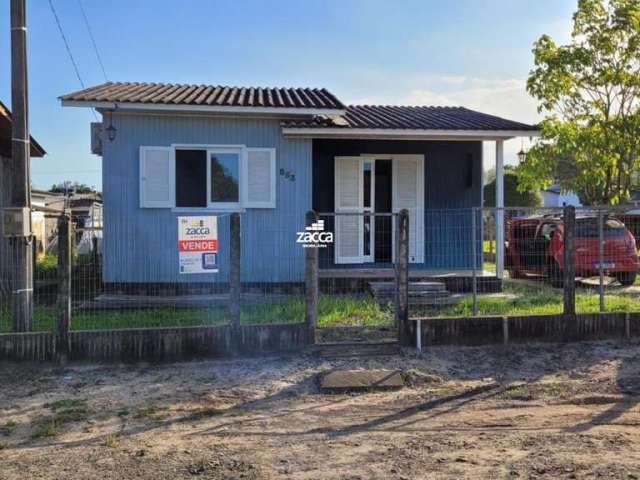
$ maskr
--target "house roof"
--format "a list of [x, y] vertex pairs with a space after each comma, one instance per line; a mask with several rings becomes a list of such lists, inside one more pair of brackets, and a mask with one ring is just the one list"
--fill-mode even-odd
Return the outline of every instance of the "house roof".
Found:
[[313, 119], [283, 122], [283, 127], [289, 129], [353, 129], [416, 130], [445, 130], [500, 131], [538, 132], [537, 126], [522, 123], [460, 107], [406, 106], [349, 105], [344, 115], [338, 117], [318, 116]]
[[338, 110], [343, 111], [345, 107], [334, 95], [325, 89], [309, 88], [274, 88], [176, 84], [129, 82], [109, 82], [61, 96], [62, 105], [85, 104], [95, 104], [90, 106], [113, 108], [113, 104], [121, 104], [125, 107], [134, 105], [159, 106], [221, 107], [234, 108], [287, 109]]
[[[12, 145], [11, 139], [12, 137], [12, 116], [10, 111], [0, 100], [0, 156], [11, 157]], [[42, 157], [47, 153], [40, 145], [33, 137], [30, 137], [30, 153], [31, 157]]]
[[550, 185], [547, 189], [543, 190], [550, 193], [559, 194], [557, 195], [561, 194], [561, 189], [560, 184], [556, 183]]

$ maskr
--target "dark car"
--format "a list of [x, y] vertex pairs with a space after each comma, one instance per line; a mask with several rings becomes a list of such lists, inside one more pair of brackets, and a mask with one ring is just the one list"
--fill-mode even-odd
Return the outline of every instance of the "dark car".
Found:
[[[541, 216], [511, 219], [508, 223], [506, 265], [512, 278], [517, 278], [529, 274], [543, 275], [549, 278], [554, 286], [562, 286], [564, 263], [563, 219], [556, 216]], [[602, 269], [606, 274], [615, 278], [623, 285], [632, 285], [635, 281], [639, 264], [634, 236], [619, 219], [608, 217], [603, 220], [604, 249], [602, 263]], [[576, 218], [574, 263], [577, 276], [586, 277], [598, 275], [600, 268], [598, 241], [599, 237], [598, 220], [596, 216], [585, 216]]]

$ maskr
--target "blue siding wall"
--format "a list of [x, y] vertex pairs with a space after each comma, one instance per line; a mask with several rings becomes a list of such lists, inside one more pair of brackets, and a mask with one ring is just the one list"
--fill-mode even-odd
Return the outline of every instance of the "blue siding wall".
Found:
[[[422, 154], [425, 158], [424, 170], [425, 178], [424, 198], [425, 220], [425, 262], [421, 264], [411, 263], [410, 269], [472, 269], [472, 207], [482, 206], [482, 141], [416, 141], [348, 140], [314, 140], [313, 151], [313, 207], [320, 212], [334, 212], [334, 157], [341, 155], [380, 154]], [[326, 268], [348, 268], [352, 265], [337, 265], [333, 263], [333, 248], [321, 250], [321, 265]], [[477, 216], [477, 267], [481, 267], [481, 215]]]
[[169, 209], [139, 208], [139, 146], [167, 146], [174, 143], [199, 144], [243, 144], [249, 147], [263, 147], [276, 148], [277, 171], [284, 170], [295, 174], [295, 182], [277, 174], [277, 209], [248, 209], [242, 216], [242, 280], [246, 282], [298, 282], [304, 279], [304, 250], [295, 243], [295, 232], [303, 228], [305, 212], [311, 208], [311, 193], [312, 147], [310, 139], [287, 139], [282, 136], [279, 121], [275, 119], [241, 119], [198, 116], [130, 115], [113, 115], [113, 122], [118, 132], [113, 143], [105, 140], [103, 150], [103, 183], [105, 227], [104, 236], [104, 281], [112, 283], [163, 282], [202, 282], [211, 283], [228, 281], [229, 237], [228, 215], [220, 214], [218, 229], [220, 251], [219, 260], [220, 272], [216, 274], [178, 274], [177, 216], [206, 214], [194, 210], [188, 213], [177, 213]]

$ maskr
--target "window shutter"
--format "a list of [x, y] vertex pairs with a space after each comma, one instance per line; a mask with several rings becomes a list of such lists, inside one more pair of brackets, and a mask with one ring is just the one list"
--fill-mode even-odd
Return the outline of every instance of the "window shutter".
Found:
[[140, 204], [141, 208], [170, 208], [174, 206], [175, 196], [175, 165], [171, 147], [162, 147], [140, 146]]
[[276, 164], [275, 149], [257, 148], [247, 148], [246, 153], [246, 187], [245, 202], [244, 206], [247, 208], [276, 208]]

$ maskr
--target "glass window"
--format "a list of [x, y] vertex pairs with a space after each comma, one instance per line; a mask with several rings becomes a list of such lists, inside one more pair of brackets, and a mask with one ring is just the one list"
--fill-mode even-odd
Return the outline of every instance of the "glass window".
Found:
[[[576, 220], [575, 236], [579, 238], [598, 238], [599, 234], [599, 223], [597, 217], [580, 218]], [[603, 237], [608, 238], [626, 235], [626, 228], [624, 224], [618, 220], [611, 218], [603, 218]]]
[[240, 157], [239, 153], [228, 153], [210, 152], [211, 183], [210, 200], [213, 203], [238, 203], [240, 199], [239, 196], [239, 171]]
[[372, 166], [371, 162], [366, 161], [368, 162], [364, 162], [363, 173], [364, 189], [363, 193], [364, 201], [364, 208], [371, 208], [372, 182]]
[[556, 224], [549, 223], [545, 223], [541, 228], [541, 232], [540, 233], [541, 237], [545, 239], [546, 240], [551, 241], [553, 234], [556, 229]]
[[198, 150], [180, 149], [175, 152], [176, 164], [176, 207], [207, 207], [206, 179], [207, 177], [206, 150]]

